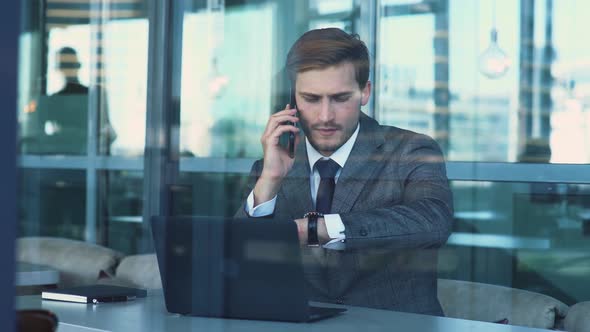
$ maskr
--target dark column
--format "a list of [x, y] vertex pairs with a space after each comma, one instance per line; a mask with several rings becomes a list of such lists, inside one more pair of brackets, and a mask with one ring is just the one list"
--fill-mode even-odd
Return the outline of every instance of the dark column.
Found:
[[534, 41], [533, 43], [534, 25], [534, 0], [521, 0], [520, 53], [520, 60], [519, 107], [518, 111], [519, 119], [518, 139], [519, 151], [519, 155], [521, 154], [527, 141], [531, 136], [532, 132], [533, 82]]
[[435, 81], [434, 90], [434, 103], [435, 107], [434, 120], [434, 135], [442, 150], [446, 154], [449, 148], [449, 134], [450, 122], [449, 101], [450, 97], [449, 84], [449, 36], [448, 29], [449, 21], [448, 0], [439, 0], [435, 12], [434, 65], [434, 77]]
[[143, 227], [139, 252], [146, 252], [153, 251], [150, 227], [150, 217], [170, 214], [170, 203], [171, 193], [170, 188], [176, 181], [179, 170], [179, 145], [181, 66], [184, 1], [176, 1], [158, 0], [149, 2], [148, 12], [149, 22], [148, 88], [146, 123], [146, 136], [144, 166], [144, 192]]
[[3, 107], [0, 117], [0, 150], [3, 154], [0, 160], [0, 200], [2, 204], [0, 211], [0, 252], [3, 270], [0, 274], [0, 322], [0, 331], [11, 331], [15, 330], [14, 321], [14, 298], [15, 294], [14, 281], [15, 266], [14, 262], [15, 252], [17, 188], [16, 147], [17, 82], [18, 54], [18, 40], [21, 29], [21, 1], [5, 1], [0, 14], [0, 75], [0, 101]]
[[541, 138], [548, 142], [551, 129], [550, 118], [553, 105], [551, 95], [551, 89], [553, 85], [553, 78], [551, 74], [551, 65], [554, 55], [554, 51], [552, 43], [552, 24], [553, 0], [546, 0], [545, 35], [545, 43], [541, 57], [540, 80], [541, 84], [540, 95], [540, 104], [541, 116], [540, 120]]

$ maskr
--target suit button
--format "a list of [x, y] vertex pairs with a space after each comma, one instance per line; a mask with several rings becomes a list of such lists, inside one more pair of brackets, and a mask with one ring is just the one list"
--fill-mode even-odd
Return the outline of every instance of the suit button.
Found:
[[361, 229], [360, 231], [360, 235], [363, 236], [367, 236], [368, 234], [367, 230], [365, 229]]

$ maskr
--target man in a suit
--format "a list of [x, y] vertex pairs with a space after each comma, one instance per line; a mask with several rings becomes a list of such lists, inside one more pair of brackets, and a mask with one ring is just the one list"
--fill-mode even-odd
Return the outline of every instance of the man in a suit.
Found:
[[[57, 92], [53, 95], [89, 95], [89, 88], [79, 82], [79, 73], [81, 66], [76, 50], [68, 45], [59, 49], [56, 55], [57, 59], [57, 68], [64, 78], [64, 86]], [[106, 91], [99, 86], [96, 87], [98, 92], [99, 100], [99, 128], [99, 139], [98, 152], [102, 154], [109, 154], [111, 146], [117, 135], [110, 121]], [[86, 132], [87, 123], [74, 123], [70, 125], [69, 131], [81, 131], [83, 137]], [[82, 109], [86, 109], [88, 105], [84, 104], [79, 107]], [[77, 121], [73, 117], [71, 121]]]
[[[276, 220], [297, 222], [309, 293], [312, 300], [443, 316], [437, 297], [437, 249], [446, 242], [451, 230], [452, 218], [452, 197], [448, 184], [443, 157], [438, 145], [427, 136], [390, 126], [383, 126], [361, 112], [361, 107], [367, 104], [371, 91], [368, 51], [364, 43], [355, 36], [338, 29], [330, 28], [309, 31], [299, 38], [288, 53], [286, 67], [295, 93], [296, 109], [289, 106], [271, 116], [261, 139], [265, 157], [253, 165], [246, 200], [236, 215], [240, 217], [272, 217]], [[279, 137], [287, 132], [298, 133], [297, 121], [305, 135], [302, 139], [297, 134], [295, 158], [290, 158], [288, 150], [279, 144]]]
[[83, 94], [88, 95], [89, 90], [87, 86], [82, 85], [79, 80], [79, 72], [81, 65], [78, 59], [77, 52], [71, 47], [66, 46], [60, 49], [57, 53], [57, 68], [63, 76], [65, 83], [64, 87], [55, 94], [62, 95]]

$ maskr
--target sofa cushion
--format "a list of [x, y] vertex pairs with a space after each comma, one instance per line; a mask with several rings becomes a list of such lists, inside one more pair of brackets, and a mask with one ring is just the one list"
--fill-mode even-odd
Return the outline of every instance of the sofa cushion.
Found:
[[566, 331], [577, 332], [590, 332], [590, 301], [586, 301], [575, 304], [571, 306], [566, 317], [564, 321], [564, 328]]
[[152, 289], [161, 289], [162, 285], [157, 260], [155, 254], [143, 254], [139, 255], [126, 256], [120, 263], [116, 270], [115, 276], [118, 282], [128, 283], [137, 287]]
[[24, 237], [17, 239], [17, 261], [44, 265], [52, 267], [59, 271], [60, 275], [60, 280], [57, 287], [68, 287], [96, 283], [102, 270], [108, 273], [114, 273], [115, 268], [123, 255], [117, 251], [91, 243], [69, 239], [48, 237]]
[[487, 284], [455, 280], [439, 279], [438, 286], [438, 296], [445, 315], [449, 317], [491, 322], [508, 319], [511, 324], [539, 328], [553, 328], [557, 319], [563, 317], [567, 314], [568, 306], [554, 298], [541, 294], [523, 290]]

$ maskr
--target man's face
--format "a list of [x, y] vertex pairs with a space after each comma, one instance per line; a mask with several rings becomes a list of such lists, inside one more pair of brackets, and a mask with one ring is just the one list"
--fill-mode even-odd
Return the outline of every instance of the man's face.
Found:
[[318, 70], [314, 70], [298, 73], [296, 80], [296, 100], [301, 126], [307, 138], [313, 147], [324, 156], [329, 156], [339, 148], [349, 139], [356, 129], [360, 115], [360, 108], [368, 102], [370, 94], [371, 86], [369, 81], [364, 89], [360, 88], [355, 78], [354, 65], [350, 62], [344, 62], [337, 65]]

